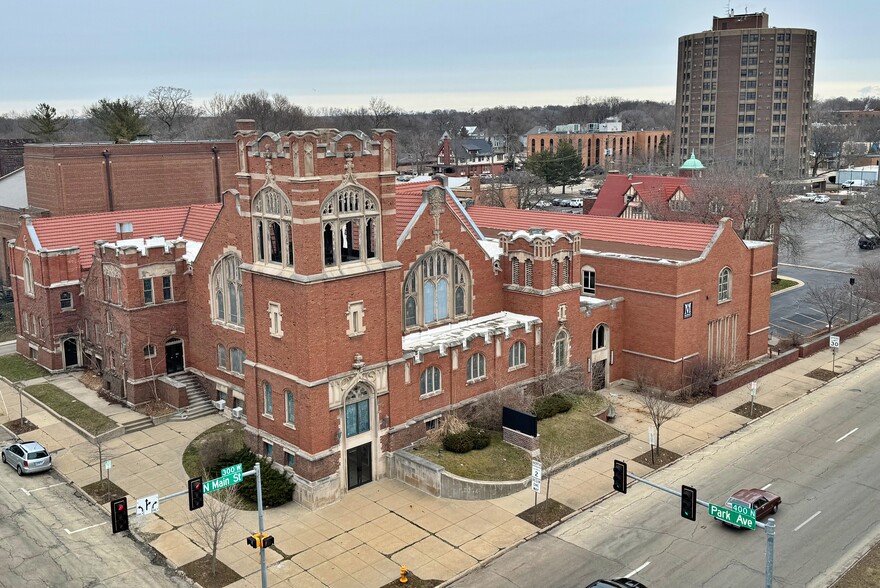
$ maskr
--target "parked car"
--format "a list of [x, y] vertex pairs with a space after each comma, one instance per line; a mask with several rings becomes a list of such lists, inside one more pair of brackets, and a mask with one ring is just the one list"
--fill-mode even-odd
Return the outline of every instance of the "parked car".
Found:
[[573, 208], [579, 208], [583, 207], [583, 199], [581, 198], [574, 198], [569, 201], [569, 206]]
[[52, 468], [51, 457], [46, 449], [39, 442], [29, 441], [25, 442], [15, 443], [3, 449], [0, 455], [2, 462], [10, 465], [20, 476], [26, 473], [34, 473], [48, 470]]
[[[765, 490], [757, 489], [752, 489], [741, 489], [735, 492], [726, 502], [725, 506], [729, 508], [735, 505], [748, 508], [754, 509], [757, 521], [769, 515], [776, 513], [781, 503], [781, 497]], [[737, 526], [724, 522], [730, 526]]]
[[647, 588], [647, 586], [635, 580], [628, 578], [620, 578], [612, 580], [600, 579], [590, 584], [585, 588]]
[[535, 203], [535, 208], [548, 208], [552, 205], [551, 204], [550, 202], [542, 199]]
[[813, 192], [809, 192], [807, 193], [802, 195], [798, 195], [797, 194], [796, 199], [800, 201], [806, 201], [813, 202], [818, 195], [818, 194]]
[[567, 207], [570, 206], [570, 199], [560, 199], [558, 205], [559, 206]]
[[598, 191], [593, 188], [583, 188], [578, 191], [582, 195], [594, 195], [598, 193]]
[[562, 199], [558, 198], [554, 198], [551, 200], [551, 204], [554, 206], [560, 206], [561, 204]]
[[822, 204], [830, 202], [830, 197], [826, 195], [817, 195], [814, 200], [815, 204], [816, 203]]
[[858, 245], [861, 249], [872, 250], [880, 246], [880, 236], [872, 235], [862, 235], [858, 241]]

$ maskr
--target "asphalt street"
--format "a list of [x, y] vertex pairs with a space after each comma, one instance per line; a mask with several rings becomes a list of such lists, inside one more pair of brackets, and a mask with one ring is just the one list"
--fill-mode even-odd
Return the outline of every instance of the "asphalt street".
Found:
[[[782, 505], [775, 516], [777, 527], [774, 574], [774, 587], [826, 586], [880, 536], [880, 428], [880, 362], [872, 362], [744, 429], [685, 458], [650, 478], [652, 482], [678, 489], [683, 483], [697, 488], [699, 498], [721, 506], [729, 495], [740, 488], [766, 488], [782, 497]], [[709, 517], [706, 507], [699, 507], [696, 523], [679, 517], [679, 498], [635, 482], [626, 494], [616, 494], [551, 531], [523, 544], [456, 582], [455, 586], [514, 587], [583, 587], [598, 578], [630, 576], [653, 588], [695, 586], [727, 588], [764, 585], [766, 537], [763, 530], [731, 529]]]
[[[152, 564], [149, 558], [133, 540], [123, 534], [112, 536], [108, 515], [80, 496], [58, 476], [51, 472], [19, 477], [9, 466], [0, 463], [0, 587], [19, 588], [28, 586], [150, 588], [183, 587], [188, 584], [176, 576], [167, 574], [165, 567]], [[11, 440], [6, 437], [3, 446]]]

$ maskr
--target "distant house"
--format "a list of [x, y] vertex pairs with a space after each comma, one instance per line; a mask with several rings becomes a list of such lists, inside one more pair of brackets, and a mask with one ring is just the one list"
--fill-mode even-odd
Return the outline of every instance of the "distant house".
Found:
[[437, 162], [433, 166], [435, 171], [450, 176], [469, 176], [486, 174], [499, 175], [504, 171], [505, 156], [503, 151], [496, 151], [487, 139], [468, 137], [453, 137], [445, 132], [441, 138], [437, 156]]

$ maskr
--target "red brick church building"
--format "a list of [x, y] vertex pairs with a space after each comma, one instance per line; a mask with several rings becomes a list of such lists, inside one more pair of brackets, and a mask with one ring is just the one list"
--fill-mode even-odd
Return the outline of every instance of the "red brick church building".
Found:
[[743, 362], [767, 353], [771, 259], [771, 244], [742, 241], [724, 220], [718, 226], [521, 211], [476, 206], [466, 210], [439, 177], [435, 181], [402, 185], [395, 183], [395, 131], [341, 132], [334, 129], [258, 134], [251, 121], [241, 121], [235, 139], [239, 156], [238, 186], [224, 194], [222, 203], [39, 219], [23, 218], [17, 240], [8, 245], [19, 329], [18, 351], [54, 371], [89, 365], [100, 370], [113, 393], [136, 405], [156, 397], [186, 407], [194, 382], [213, 400], [225, 400], [225, 413], [244, 422], [259, 451], [295, 476], [297, 499], [310, 506], [329, 504], [349, 489], [385, 475], [387, 454], [422, 437], [443, 413], [501, 387], [529, 384], [559, 370], [579, 366], [596, 387], [642, 374], [684, 385], [690, 368], [704, 360]]

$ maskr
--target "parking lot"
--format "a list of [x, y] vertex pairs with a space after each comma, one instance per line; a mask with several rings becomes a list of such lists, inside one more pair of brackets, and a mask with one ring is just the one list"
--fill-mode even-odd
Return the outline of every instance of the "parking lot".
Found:
[[[840, 231], [837, 225], [826, 216], [821, 215], [803, 231], [804, 251], [796, 260], [780, 252], [779, 275], [795, 279], [820, 287], [836, 285], [847, 287], [855, 269], [866, 261], [880, 261], [880, 250], [863, 250], [858, 247], [857, 238], [850, 234]], [[771, 334], [778, 337], [788, 337], [793, 331], [805, 335], [826, 328], [825, 314], [815, 305], [809, 302], [806, 287], [781, 292], [772, 297], [770, 312]], [[847, 309], [840, 318], [846, 321], [849, 317]]]

